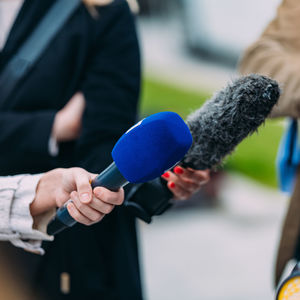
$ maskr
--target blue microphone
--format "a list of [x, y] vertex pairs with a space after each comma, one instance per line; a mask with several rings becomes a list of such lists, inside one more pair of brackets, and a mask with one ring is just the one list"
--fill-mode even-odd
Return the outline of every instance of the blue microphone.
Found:
[[[155, 179], [171, 168], [182, 159], [192, 145], [192, 136], [188, 127], [181, 117], [177, 114], [173, 112], [162, 112], [150, 116], [142, 120], [128, 130], [118, 141], [111, 152], [114, 162], [97, 176], [91, 183], [93, 188], [100, 186], [115, 191], [129, 183], [143, 183]], [[69, 214], [66, 205], [58, 209], [55, 217], [48, 226], [47, 233], [51, 235], [56, 234], [68, 227], [73, 226], [76, 222]]]

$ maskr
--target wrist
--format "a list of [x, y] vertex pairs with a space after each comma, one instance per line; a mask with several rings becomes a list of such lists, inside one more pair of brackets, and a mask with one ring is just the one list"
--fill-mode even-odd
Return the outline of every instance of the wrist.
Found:
[[61, 181], [62, 175], [61, 169], [55, 169], [44, 174], [41, 178], [37, 186], [36, 191], [35, 199], [33, 201], [30, 206], [30, 212], [33, 217], [44, 213], [57, 207], [56, 202], [56, 189], [60, 181]]

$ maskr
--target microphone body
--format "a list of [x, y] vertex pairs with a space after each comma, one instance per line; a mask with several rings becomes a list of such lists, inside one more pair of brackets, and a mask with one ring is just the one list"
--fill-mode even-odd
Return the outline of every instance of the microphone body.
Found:
[[[171, 112], [161, 112], [153, 115], [139, 122], [126, 132], [117, 142], [112, 151], [112, 157], [114, 162], [97, 176], [91, 183], [92, 187], [101, 186], [111, 190], [115, 191], [129, 183], [143, 183], [151, 180], [161, 175], [181, 160], [192, 144], [192, 137], [188, 127], [178, 114]], [[76, 222], [69, 214], [66, 205], [58, 209], [55, 217], [48, 226], [47, 231], [49, 235], [57, 234], [66, 228], [73, 226]]]

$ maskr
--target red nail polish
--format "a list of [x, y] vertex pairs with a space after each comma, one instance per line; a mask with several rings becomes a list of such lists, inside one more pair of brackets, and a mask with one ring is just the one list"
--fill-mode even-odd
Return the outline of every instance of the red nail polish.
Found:
[[174, 172], [177, 174], [183, 174], [184, 172], [184, 171], [181, 167], [177, 166], [174, 168]]
[[167, 178], [171, 177], [170, 176], [168, 172], [165, 172], [162, 176], [162, 177]]
[[175, 188], [175, 183], [174, 182], [170, 182], [169, 187], [171, 188]]

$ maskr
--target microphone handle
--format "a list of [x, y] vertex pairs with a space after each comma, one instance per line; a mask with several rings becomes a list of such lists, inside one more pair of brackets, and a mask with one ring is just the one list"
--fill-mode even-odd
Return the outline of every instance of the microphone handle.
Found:
[[[118, 169], [114, 162], [109, 166], [96, 177], [91, 183], [92, 188], [99, 186], [101, 186], [113, 191], [117, 191], [120, 188], [126, 185], [128, 182], [123, 176]], [[50, 235], [54, 235], [69, 227], [73, 226], [77, 223], [70, 215], [66, 207], [70, 200], [64, 204], [65, 205], [58, 209], [54, 218], [50, 222], [47, 228], [47, 233]]]

